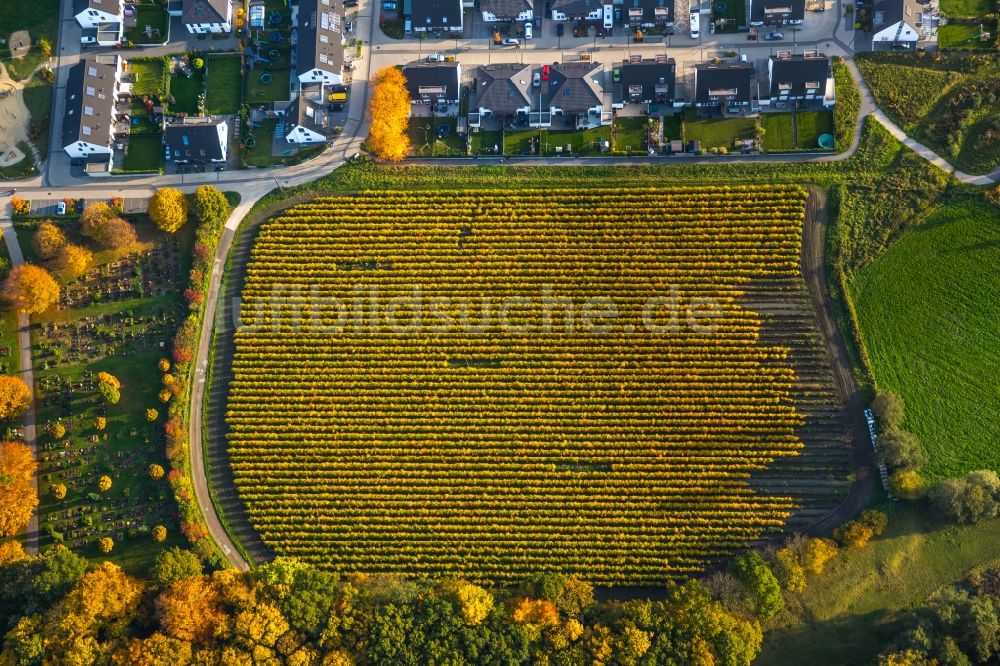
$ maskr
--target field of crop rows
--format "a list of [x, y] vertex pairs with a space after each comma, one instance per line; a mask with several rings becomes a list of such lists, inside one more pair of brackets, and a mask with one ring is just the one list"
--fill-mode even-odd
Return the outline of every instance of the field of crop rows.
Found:
[[[227, 419], [233, 476], [254, 527], [276, 552], [300, 557], [346, 572], [462, 573], [475, 580], [513, 581], [540, 570], [573, 571], [598, 584], [646, 584], [701, 568], [705, 561], [782, 527], [797, 502], [773, 486], [757, 492], [750, 483], [775, 460], [798, 455], [810, 410], [834, 415], [827, 368], [801, 381], [792, 362], [798, 356], [815, 361], [817, 341], [801, 288], [799, 253], [805, 193], [796, 186], [631, 188], [571, 192], [521, 191], [377, 192], [315, 200], [287, 211], [263, 226], [247, 270], [242, 328], [237, 335]], [[782, 345], [762, 341], [761, 316], [744, 305], [751, 283], [770, 285], [759, 294], [790, 294], [790, 305], [773, 307], [773, 316], [803, 320]], [[603, 304], [605, 331], [583, 326], [584, 301], [592, 296], [613, 300], [617, 317]], [[712, 299], [717, 318], [688, 320], [697, 299]], [[507, 311], [507, 327], [500, 326], [500, 300], [521, 297]], [[574, 304], [575, 326], [566, 326], [566, 299]], [[542, 294], [564, 299], [545, 312]], [[415, 300], [423, 306], [423, 321], [411, 318]], [[480, 322], [484, 302], [491, 304], [491, 321]], [[406, 330], [389, 330], [391, 314]], [[340, 316], [332, 298], [348, 310]]]

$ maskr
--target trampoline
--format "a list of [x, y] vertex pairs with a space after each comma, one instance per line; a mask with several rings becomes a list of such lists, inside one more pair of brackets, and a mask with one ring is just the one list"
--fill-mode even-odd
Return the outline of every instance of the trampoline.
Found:
[[825, 133], [818, 137], [818, 143], [820, 148], [828, 150], [832, 150], [835, 145], [835, 140], [832, 134]]
[[714, 9], [717, 14], [722, 14], [726, 11], [727, 7], [726, 2], [719, 1], [714, 3]]
[[283, 35], [280, 30], [270, 31], [269, 38], [270, 41], [276, 43], [283, 41]]
[[268, 72], [265, 72], [260, 75], [259, 79], [260, 83], [265, 84], [270, 84], [272, 81], [272, 74]]
[[269, 14], [268, 20], [271, 25], [279, 25], [282, 21], [282, 17], [281, 13], [277, 11], [274, 11]]
[[447, 136], [450, 132], [450, 125], [446, 123], [438, 125], [437, 132], [439, 138], [443, 138]]
[[249, 148], [253, 148], [255, 146], [256, 142], [255, 138], [251, 135], [248, 135], [244, 141], [245, 146]]
[[278, 59], [280, 56], [280, 51], [277, 49], [271, 49], [268, 54], [268, 57], [273, 60]]

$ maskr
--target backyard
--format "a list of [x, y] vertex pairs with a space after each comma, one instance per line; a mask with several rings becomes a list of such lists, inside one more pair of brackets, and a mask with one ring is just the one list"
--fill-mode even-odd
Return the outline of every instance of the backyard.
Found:
[[765, 131], [763, 142], [765, 149], [771, 152], [777, 152], [801, 150], [820, 150], [818, 139], [822, 134], [832, 134], [833, 130], [832, 111], [821, 111], [799, 111], [792, 113], [770, 113], [762, 114], [761, 124]]
[[141, 0], [139, 4], [133, 5], [136, 13], [136, 25], [125, 32], [125, 40], [136, 44], [161, 44], [167, 42], [169, 30], [169, 16], [165, 8], [148, 0]]
[[246, 79], [246, 103], [251, 104], [266, 104], [276, 101], [282, 101], [290, 99], [290, 68], [265, 69], [259, 66], [247, 72]]
[[167, 76], [163, 59], [159, 58], [136, 58], [128, 61], [128, 67], [135, 80], [132, 87], [132, 95], [162, 97], [166, 92], [166, 86]]
[[636, 117], [630, 117], [616, 118], [614, 122], [614, 148], [615, 152], [645, 153], [647, 144], [647, 119], [644, 115]]
[[994, 0], [942, 0], [940, 4], [940, 10], [950, 17], [982, 17], [996, 10]]
[[122, 167], [124, 171], [157, 171], [163, 166], [164, 156], [162, 134], [131, 134], [128, 140], [128, 144]]
[[699, 118], [694, 109], [686, 109], [684, 115], [684, 137], [686, 141], [694, 140], [700, 141], [702, 149], [709, 149], [713, 147], [723, 147], [731, 150], [735, 139], [754, 139], [754, 119], [746, 117], [720, 118]]
[[[261, 167], [270, 165], [278, 160], [272, 156], [272, 145], [277, 119], [270, 118], [254, 123], [254, 127], [244, 135], [245, 148], [242, 153], [242, 162], [247, 166]], [[251, 148], [250, 143], [254, 143]], [[253, 139], [249, 140], [252, 135]]]
[[170, 94], [175, 100], [170, 106], [170, 110], [176, 112], [182, 112], [193, 115], [199, 114], [198, 99], [205, 91], [204, 77], [202, 71], [196, 71], [189, 77], [179, 72], [171, 76], [170, 85]]
[[420, 156], [466, 156], [466, 145], [465, 136], [461, 136], [456, 133], [456, 118], [411, 118], [408, 127], [412, 154]]
[[600, 145], [602, 141], [611, 143], [611, 126], [603, 126], [597, 128], [582, 130], [540, 130], [536, 129], [505, 131], [503, 148], [506, 155], [523, 155], [532, 154], [532, 143], [538, 140], [538, 151], [543, 155], [551, 156], [555, 155], [600, 154], [601, 150]]
[[995, 33], [995, 22], [985, 20], [975, 23], [951, 23], [941, 26], [938, 31], [938, 44], [941, 49], [980, 50], [992, 48], [992, 40], [984, 40], [972, 39], [980, 35], [980, 27], [987, 32]]
[[809, 150], [820, 149], [818, 140], [822, 134], [833, 134], [833, 111], [798, 111], [796, 115], [796, 121], [798, 144], [799, 150]]
[[766, 149], [773, 152], [792, 151], [796, 148], [794, 137], [794, 119], [792, 113], [768, 113], [762, 115], [761, 121], [764, 132], [763, 144]]
[[746, 7], [745, 0], [715, 0], [712, 4], [712, 11], [711, 16], [713, 21], [720, 20], [725, 20], [725, 24], [721, 25], [717, 30], [719, 32], [735, 32], [738, 28], [746, 23]]
[[[34, 0], [30, 2], [22, 2], [8, 1], [0, 2], [0, 36], [6, 41], [16, 30], [27, 30], [34, 45], [39, 39], [46, 38], [54, 47], [58, 26], [60, 2], [56, 0]], [[11, 61], [9, 46], [5, 43], [0, 49], [0, 56], [12, 77], [19, 80], [26, 78], [44, 58], [38, 47], [33, 47], [28, 55], [21, 59]]]
[[207, 92], [206, 101], [206, 114], [224, 114], [235, 113], [239, 110], [241, 102], [241, 57], [236, 54], [209, 56], [206, 60]]
[[[471, 154], [475, 155], [484, 154], [493, 154], [501, 149], [502, 135], [502, 131], [487, 131], [481, 130], [477, 132], [470, 133], [470, 146]], [[496, 146], [497, 150], [493, 150]]]

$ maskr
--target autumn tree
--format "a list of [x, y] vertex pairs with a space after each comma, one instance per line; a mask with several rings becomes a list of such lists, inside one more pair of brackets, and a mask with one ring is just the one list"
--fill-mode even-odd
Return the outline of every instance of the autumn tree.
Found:
[[0, 444], [0, 536], [14, 536], [29, 523], [33, 511], [39, 502], [33, 480], [37, 467], [30, 448], [21, 442], [5, 441]]
[[94, 425], [95, 429], [99, 431], [103, 431], [106, 427], [107, 422], [106, 417], [96, 417]]
[[114, 376], [106, 372], [99, 372], [97, 375], [98, 387], [98, 391], [106, 403], [113, 405], [118, 403], [120, 399], [120, 391], [121, 385], [119, 380]]
[[59, 227], [48, 220], [40, 224], [33, 237], [32, 244], [34, 249], [38, 256], [44, 259], [48, 259], [54, 257], [63, 247], [67, 242], [66, 236]]
[[66, 278], [71, 279], [76, 279], [84, 275], [89, 268], [93, 260], [92, 252], [81, 246], [73, 244], [66, 244], [59, 251], [56, 263], [57, 268], [64, 273]]
[[406, 80], [400, 69], [393, 67], [388, 67], [379, 71], [375, 77], [375, 89], [369, 105], [369, 112], [371, 119], [368, 141], [370, 148], [378, 159], [396, 162], [400, 161], [407, 155], [410, 146], [407, 130], [409, 120], [410, 104], [409, 94], [406, 88]]
[[53, 497], [58, 500], [62, 500], [66, 497], [67, 493], [67, 488], [64, 484], [60, 483], [56, 483], [51, 486], [51, 492]]
[[161, 479], [164, 475], [164, 469], [161, 465], [157, 464], [151, 464], [148, 469], [150, 477], [154, 480]]
[[27, 560], [28, 556], [25, 552], [21, 542], [15, 539], [11, 539], [0, 544], [0, 567], [4, 567], [11, 563]]
[[196, 554], [188, 550], [174, 547], [163, 551], [158, 554], [150, 571], [151, 579], [161, 588], [166, 588], [175, 582], [183, 579], [201, 575], [203, 571], [202, 563]]
[[98, 539], [98, 544], [100, 552], [104, 554], [108, 554], [111, 553], [114, 547], [114, 542], [112, 538], [106, 536]]
[[214, 186], [204, 185], [197, 188], [192, 197], [192, 207], [195, 215], [202, 224], [219, 226], [223, 224], [229, 216], [230, 210], [229, 203], [224, 194]]
[[877, 425], [881, 433], [892, 429], [901, 427], [904, 416], [904, 404], [900, 395], [896, 393], [887, 391], [877, 393], [872, 406], [872, 410], [877, 420]]
[[110, 490], [112, 486], [112, 479], [107, 475], [102, 475], [98, 481], [98, 489], [102, 492], [106, 492]]
[[926, 484], [920, 473], [915, 470], [909, 469], [902, 469], [892, 473], [889, 477], [889, 483], [891, 492], [897, 497], [906, 500], [912, 500], [920, 498], [925, 494], [926, 488]]
[[[156, 632], [143, 639], [132, 638], [128, 643], [123, 652], [116, 653], [113, 658], [115, 666], [148, 666], [179, 665], [191, 664], [193, 654], [190, 642], [176, 639], [165, 635], [160, 632]], [[217, 663], [214, 659], [211, 663]]]
[[206, 643], [216, 638], [225, 627], [227, 617], [223, 606], [218, 583], [203, 575], [179, 579], [168, 586], [155, 600], [156, 613], [165, 634], [178, 639], [199, 643]]
[[912, 434], [896, 427], [885, 430], [878, 440], [880, 456], [882, 462], [894, 468], [901, 469], [918, 469], [926, 463], [927, 456], [919, 440]]
[[167, 535], [167, 530], [165, 526], [161, 525], [156, 525], [152, 531], [152, 536], [155, 542], [160, 543], [165, 542]]
[[50, 435], [56, 440], [62, 439], [66, 433], [66, 429], [64, 425], [60, 422], [56, 422], [50, 424], [48, 428]]
[[59, 286], [49, 273], [43, 268], [30, 264], [22, 264], [12, 269], [7, 276], [4, 287], [4, 295], [14, 308], [22, 314], [38, 314], [46, 310], [57, 302], [60, 294]]
[[479, 625], [488, 617], [494, 605], [494, 599], [492, 594], [486, 590], [470, 583], [462, 583], [456, 587], [454, 594], [459, 605], [463, 619], [470, 625]]
[[817, 575], [822, 573], [827, 562], [837, 555], [838, 549], [836, 543], [828, 539], [820, 538], [809, 538], [803, 549], [801, 562], [806, 571]]
[[148, 202], [148, 214], [151, 220], [163, 231], [173, 233], [180, 229], [187, 221], [188, 211], [188, 202], [186, 196], [179, 190], [175, 188], [161, 188], [155, 192]]
[[82, 233], [86, 236], [97, 240], [97, 237], [105, 224], [113, 218], [117, 216], [116, 211], [108, 204], [104, 202], [90, 202], [84, 208], [81, 214], [80, 221]]
[[0, 375], [0, 419], [6, 420], [19, 417], [27, 410], [31, 403], [32, 397], [31, 390], [21, 377], [14, 375]]
[[863, 523], [853, 520], [843, 524], [834, 530], [833, 537], [843, 545], [852, 548], [861, 548], [868, 544], [873, 535], [871, 528]]
[[137, 236], [135, 228], [131, 223], [120, 217], [114, 217], [103, 224], [94, 236], [95, 241], [99, 243], [102, 247], [110, 249], [117, 249], [126, 248], [134, 244], [137, 240]]
[[169, 360], [165, 358], [161, 358], [158, 362], [157, 366], [160, 371], [164, 373], [169, 372], [171, 368], [171, 365]]

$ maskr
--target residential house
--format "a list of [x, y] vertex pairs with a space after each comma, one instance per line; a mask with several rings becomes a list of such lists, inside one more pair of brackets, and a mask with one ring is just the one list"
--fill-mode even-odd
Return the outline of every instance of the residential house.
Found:
[[164, 134], [167, 159], [177, 164], [225, 164], [228, 156], [228, 125], [224, 120], [204, 117], [187, 117], [166, 127]]
[[510, 63], [482, 65], [476, 69], [473, 83], [474, 99], [470, 105], [469, 126], [473, 128], [480, 127], [484, 119], [494, 118], [502, 122], [510, 122], [517, 124], [522, 120], [526, 121], [532, 105], [531, 100], [532, 73], [530, 65]]
[[752, 101], [754, 97], [752, 84], [751, 67], [749, 63], [740, 62], [719, 64], [711, 63], [695, 64], [695, 90], [694, 105], [700, 113], [710, 115], [717, 113], [743, 114], [750, 110]]
[[761, 104], [766, 104], [775, 109], [782, 109], [796, 104], [827, 108], [835, 104], [835, 88], [830, 58], [814, 50], [799, 54], [792, 54], [788, 52], [780, 52], [770, 58], [768, 62], [769, 100], [761, 100]]
[[629, 104], [673, 106], [676, 92], [675, 84], [676, 74], [676, 67], [674, 59], [661, 56], [653, 60], [626, 61], [618, 69], [619, 84], [616, 88], [615, 106], [620, 109]]
[[547, 88], [545, 98], [548, 102], [548, 109], [553, 116], [572, 116], [575, 128], [579, 129], [610, 125], [612, 121], [612, 116], [610, 95], [606, 90], [604, 84], [605, 75], [603, 66], [598, 62], [577, 62], [555, 64], [551, 66], [549, 81], [542, 81], [542, 88]]
[[88, 173], [110, 171], [115, 134], [127, 134], [129, 119], [127, 104], [120, 108], [118, 103], [120, 95], [127, 95], [129, 85], [121, 83], [121, 59], [115, 55], [109, 62], [86, 58], [70, 68], [66, 88], [66, 103], [62, 129], [62, 144], [66, 153], [74, 160], [85, 160], [96, 168], [88, 167]]
[[750, 0], [750, 26], [769, 26], [798, 25], [803, 23], [805, 8], [805, 0]]
[[[551, 19], [557, 21], [597, 21], [603, 19], [605, 11], [605, 2], [601, 0], [553, 0], [551, 7]], [[608, 2], [609, 9], [612, 3]]]
[[288, 143], [304, 145], [324, 143], [332, 136], [335, 124], [325, 97], [319, 90], [319, 86], [307, 86], [301, 92], [289, 105], [285, 113], [284, 124], [286, 128], [285, 139]]
[[933, 15], [928, 5], [922, 5], [916, 0], [883, 0], [875, 3], [872, 24], [872, 50], [879, 51], [904, 50], [914, 51], [917, 43], [921, 38], [928, 39], [936, 36], [937, 17]]
[[443, 114], [449, 105], [459, 105], [460, 91], [461, 71], [459, 63], [446, 63], [425, 63], [411, 64], [403, 69], [403, 73], [407, 81], [406, 85], [409, 92], [412, 105], [433, 105]]
[[230, 0], [183, 0], [181, 21], [186, 27], [189, 33], [197, 34], [218, 33], [228, 33], [232, 31], [232, 5]]
[[480, 9], [484, 22], [524, 22], [531, 21], [534, 15], [533, 6], [533, 0], [480, 0]]
[[412, 30], [417, 33], [424, 32], [462, 33], [463, 29], [463, 18], [464, 10], [462, 0], [409, 0]]
[[343, 85], [344, 43], [343, 29], [345, 22], [343, 4], [342, 0], [300, 0], [296, 12], [296, 67], [299, 84]]
[[630, 28], [647, 30], [651, 28], [663, 29], [674, 26], [674, 0], [624, 0], [623, 7], [624, 18]]
[[76, 20], [83, 30], [84, 37], [93, 37], [96, 43], [101, 46], [112, 46], [121, 42], [124, 34], [124, 24], [123, 5], [121, 0], [74, 0], [73, 9]]

